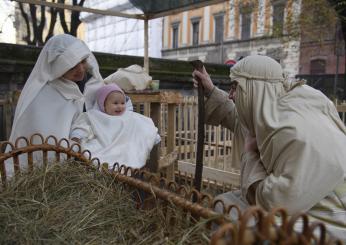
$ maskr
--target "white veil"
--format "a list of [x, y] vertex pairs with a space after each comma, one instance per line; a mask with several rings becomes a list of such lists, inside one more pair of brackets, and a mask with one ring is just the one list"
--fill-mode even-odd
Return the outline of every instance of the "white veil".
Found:
[[52, 37], [43, 48], [31, 73], [22, 91], [18, 101], [11, 132], [10, 141], [13, 142], [18, 137], [26, 134], [22, 131], [23, 129], [17, 128], [17, 124], [21, 119], [24, 113], [27, 108], [37, 96], [43, 87], [48, 83], [60, 77], [70, 69], [86, 58], [89, 68], [89, 72], [93, 77], [85, 84], [84, 95], [86, 109], [92, 108], [95, 101], [95, 93], [98, 88], [103, 85], [103, 80], [99, 72], [99, 67], [94, 56], [84, 42], [68, 34], [63, 34]]

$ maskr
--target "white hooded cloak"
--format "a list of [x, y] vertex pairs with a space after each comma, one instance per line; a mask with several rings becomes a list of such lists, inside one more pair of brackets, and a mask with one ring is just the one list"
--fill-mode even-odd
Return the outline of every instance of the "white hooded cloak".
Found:
[[[13, 143], [18, 137], [23, 136], [28, 138], [35, 133], [39, 133], [46, 137], [53, 134], [57, 139], [68, 138], [73, 120], [82, 112], [84, 103], [87, 110], [93, 107], [95, 103], [95, 93], [97, 89], [103, 85], [103, 82], [96, 59], [84, 42], [68, 34], [63, 34], [52, 37], [43, 48], [31, 73], [22, 91], [18, 101], [11, 133], [9, 141]], [[88, 66], [88, 73], [92, 76], [87, 82], [84, 89], [84, 94], [81, 93], [76, 82], [71, 81], [61, 78], [65, 73], [79, 63], [86, 58]], [[11, 161], [7, 161], [5, 165], [7, 176], [13, 176], [13, 166]], [[25, 167], [27, 163], [20, 160], [21, 168]]]

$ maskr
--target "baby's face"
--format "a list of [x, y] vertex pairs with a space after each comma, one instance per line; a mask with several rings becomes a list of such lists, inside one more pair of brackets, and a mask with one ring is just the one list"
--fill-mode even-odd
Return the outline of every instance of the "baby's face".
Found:
[[125, 101], [125, 97], [122, 93], [114, 91], [115, 92], [111, 92], [107, 97], [105, 101], [105, 111], [108, 115], [117, 116], [122, 115], [126, 108]]

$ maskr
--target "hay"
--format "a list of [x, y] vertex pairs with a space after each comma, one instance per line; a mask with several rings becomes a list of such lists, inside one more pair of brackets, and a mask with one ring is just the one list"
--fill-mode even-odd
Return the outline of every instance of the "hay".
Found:
[[[0, 192], [0, 244], [35, 244], [40, 243], [81, 244], [209, 244], [209, 232], [205, 227], [206, 219], [198, 222], [192, 222], [190, 217], [170, 204], [161, 204], [150, 210], [141, 210], [136, 208], [134, 193], [123, 185], [116, 182], [110, 177], [86, 168], [75, 162], [70, 161], [63, 164], [51, 164], [46, 167], [36, 169], [30, 173], [23, 174], [10, 182], [6, 189]], [[167, 212], [170, 214], [171, 218], [167, 219]], [[172, 220], [176, 221], [171, 224]]]

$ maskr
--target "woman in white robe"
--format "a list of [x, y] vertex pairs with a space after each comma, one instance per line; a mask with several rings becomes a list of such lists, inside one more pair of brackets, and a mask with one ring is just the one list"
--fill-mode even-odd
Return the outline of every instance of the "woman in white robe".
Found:
[[[14, 143], [18, 137], [24, 136], [28, 138], [35, 133], [39, 133], [44, 137], [54, 135], [58, 140], [62, 138], [68, 138], [73, 120], [82, 112], [84, 105], [87, 110], [93, 107], [95, 103], [95, 91], [104, 84], [103, 82], [96, 59], [84, 42], [68, 34], [61, 34], [53, 37], [45, 44], [31, 73], [20, 95], [17, 105], [9, 141]], [[12, 176], [14, 171], [12, 161], [7, 161], [5, 165], [7, 176]], [[83, 94], [76, 83], [81, 80], [88, 75]], [[24, 158], [20, 163], [22, 169], [26, 167], [26, 162]], [[35, 144], [40, 142], [34, 139]]]

